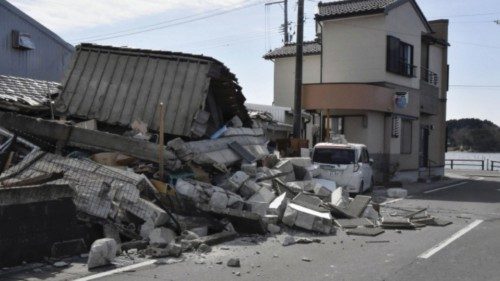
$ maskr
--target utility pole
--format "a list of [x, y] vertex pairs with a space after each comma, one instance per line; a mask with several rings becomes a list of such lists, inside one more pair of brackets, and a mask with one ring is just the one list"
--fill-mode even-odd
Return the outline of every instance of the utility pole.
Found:
[[288, 43], [289, 42], [288, 27], [288, 0], [284, 0], [284, 26], [283, 24], [284, 31], [284, 44]]
[[283, 3], [284, 7], [284, 22], [283, 26], [284, 36], [284, 42], [285, 44], [289, 42], [288, 25], [288, 0], [283, 0], [281, 1], [276, 1], [267, 3], [264, 5], [268, 6], [276, 4], [280, 4]]
[[304, 8], [304, 0], [298, 0], [297, 32], [296, 53], [295, 85], [294, 98], [294, 106], [293, 129], [293, 137], [297, 139], [301, 138], [302, 110], [301, 102], [302, 94], [302, 75], [303, 53], [303, 30]]

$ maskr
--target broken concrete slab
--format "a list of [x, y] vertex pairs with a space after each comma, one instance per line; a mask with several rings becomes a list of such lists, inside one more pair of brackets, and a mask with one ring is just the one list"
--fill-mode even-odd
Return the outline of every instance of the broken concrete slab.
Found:
[[290, 182], [295, 180], [294, 170], [293, 169], [293, 165], [291, 161], [284, 160], [280, 160], [274, 167], [274, 169], [278, 170], [283, 173], [286, 173], [286, 175], [282, 177], [281, 177], [284, 182]]
[[373, 227], [374, 225], [371, 221], [365, 218], [355, 218], [353, 219], [335, 219], [334, 221], [337, 226], [344, 228], [348, 228], [367, 227]]
[[410, 219], [401, 217], [382, 217], [380, 226], [383, 228], [390, 229], [415, 229], [415, 224], [411, 223]]
[[284, 224], [291, 226], [295, 226], [309, 230], [321, 232], [327, 234], [331, 233], [332, 227], [332, 218], [330, 212], [321, 212], [293, 203], [289, 203], [286, 208], [285, 213], [282, 220]]
[[209, 205], [203, 204], [196, 204], [197, 208], [203, 211], [211, 213], [215, 216], [219, 216], [227, 218], [231, 223], [236, 231], [240, 233], [256, 233], [265, 234], [267, 230], [262, 218], [260, 215], [245, 211], [241, 210], [229, 209], [223, 209], [223, 210], [211, 208]]
[[279, 220], [280, 219], [282, 218], [286, 208], [287, 203], [286, 192], [281, 194], [281, 195], [277, 197], [269, 204], [268, 211], [271, 214], [277, 215]]
[[391, 188], [387, 189], [387, 196], [393, 198], [403, 198], [407, 197], [408, 193], [409, 192], [405, 189], [401, 188]]
[[232, 175], [229, 179], [228, 181], [232, 188], [232, 190], [233, 192], [239, 190], [243, 184], [243, 183], [249, 179], [249, 175], [246, 173], [242, 171], [238, 171]]
[[363, 213], [363, 212], [368, 205], [371, 199], [371, 196], [357, 195], [354, 199], [348, 206], [345, 213], [349, 214], [354, 217], [360, 217]]
[[330, 203], [335, 206], [345, 209], [347, 208], [350, 202], [349, 199], [349, 194], [347, 190], [342, 187], [339, 187], [332, 192], [330, 199]]
[[199, 239], [201, 242], [211, 246], [230, 241], [234, 240], [237, 236], [238, 235], [236, 232], [232, 231], [222, 231], [224, 232], [217, 233], [202, 237]]
[[149, 236], [149, 238], [150, 244], [155, 245], [167, 245], [177, 237], [176, 233], [172, 230], [168, 228], [163, 227], [159, 227], [152, 230]]
[[117, 248], [117, 244], [115, 240], [110, 238], [102, 238], [104, 239], [99, 239], [93, 242], [91, 246], [87, 263], [88, 270], [93, 268], [110, 264], [116, 256]]
[[377, 228], [362, 228], [357, 227], [359, 228], [348, 229], [346, 232], [346, 234], [350, 235], [369, 236], [377, 236], [385, 232], [383, 229]]

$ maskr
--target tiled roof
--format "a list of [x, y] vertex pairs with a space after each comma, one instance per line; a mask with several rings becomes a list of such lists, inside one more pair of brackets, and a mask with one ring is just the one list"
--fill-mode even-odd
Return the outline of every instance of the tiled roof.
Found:
[[[286, 45], [268, 52], [264, 57], [266, 59], [270, 59], [284, 57], [295, 56], [296, 52], [296, 44], [286, 44]], [[319, 42], [313, 41], [309, 41], [311, 42], [304, 42], [303, 47], [303, 55], [311, 55], [320, 54], [321, 52], [321, 45]]]
[[366, 14], [382, 12], [390, 5], [402, 0], [346, 0], [344, 1], [340, 1], [324, 3], [318, 3], [319, 11], [315, 18], [319, 19], [342, 17], [361, 14]]
[[58, 83], [47, 81], [11, 76], [0, 75], [0, 107], [12, 109], [19, 109], [23, 107], [28, 107], [32, 108], [41, 107], [45, 107], [50, 101], [50, 96], [58, 91]]

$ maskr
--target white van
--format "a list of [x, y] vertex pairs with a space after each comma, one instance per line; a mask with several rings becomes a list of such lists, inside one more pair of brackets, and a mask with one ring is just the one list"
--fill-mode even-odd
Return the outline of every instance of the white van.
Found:
[[345, 186], [348, 192], [353, 193], [361, 193], [373, 187], [374, 183], [373, 178], [373, 172], [372, 168], [373, 160], [369, 158], [369, 154], [366, 146], [362, 144], [346, 143], [347, 144], [327, 143], [319, 143], [314, 146], [312, 153], [312, 160], [314, 164], [319, 165], [320, 171], [320, 177], [326, 179], [331, 180], [336, 182], [337, 186]]

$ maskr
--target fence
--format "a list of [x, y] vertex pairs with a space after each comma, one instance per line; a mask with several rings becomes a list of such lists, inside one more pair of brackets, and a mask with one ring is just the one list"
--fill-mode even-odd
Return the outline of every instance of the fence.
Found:
[[487, 159], [446, 159], [445, 161], [445, 165], [451, 169], [454, 169], [458, 167], [460, 168], [461, 167], [477, 169], [489, 171], [500, 171], [500, 161], [496, 161]]

